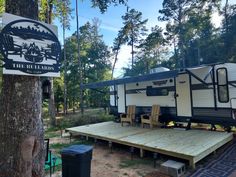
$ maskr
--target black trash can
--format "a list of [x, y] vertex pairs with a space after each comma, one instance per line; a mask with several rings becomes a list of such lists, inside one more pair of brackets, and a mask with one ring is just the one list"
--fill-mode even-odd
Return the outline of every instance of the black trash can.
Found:
[[92, 146], [84, 145], [72, 145], [71, 147], [65, 148], [61, 151], [62, 161], [62, 177], [90, 177], [91, 166], [92, 152], [93, 148]]

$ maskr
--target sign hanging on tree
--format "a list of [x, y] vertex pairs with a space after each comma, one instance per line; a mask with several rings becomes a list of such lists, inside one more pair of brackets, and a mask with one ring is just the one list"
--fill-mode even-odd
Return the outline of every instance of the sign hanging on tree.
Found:
[[55, 26], [25, 18], [5, 13], [3, 16], [3, 23], [4, 27], [0, 34], [0, 49], [3, 56], [3, 74], [22, 75], [36, 76], [59, 77], [60, 75], [60, 63], [61, 47], [59, 41], [57, 37], [57, 29]]

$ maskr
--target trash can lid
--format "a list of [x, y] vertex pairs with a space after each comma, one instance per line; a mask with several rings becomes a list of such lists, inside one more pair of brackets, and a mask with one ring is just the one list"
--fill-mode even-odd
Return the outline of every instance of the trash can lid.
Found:
[[72, 145], [72, 146], [62, 149], [61, 153], [63, 154], [72, 155], [76, 155], [83, 154], [92, 150], [93, 148], [92, 146], [84, 145]]

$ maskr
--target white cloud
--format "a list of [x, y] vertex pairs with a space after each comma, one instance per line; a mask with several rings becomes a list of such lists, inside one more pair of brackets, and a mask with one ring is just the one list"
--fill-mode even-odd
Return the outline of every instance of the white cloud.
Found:
[[119, 29], [115, 27], [102, 24], [100, 27], [101, 29], [110, 30], [108, 31], [118, 32], [119, 30]]

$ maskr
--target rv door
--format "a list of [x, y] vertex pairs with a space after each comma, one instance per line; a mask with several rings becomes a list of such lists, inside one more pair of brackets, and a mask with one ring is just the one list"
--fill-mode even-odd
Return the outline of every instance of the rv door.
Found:
[[123, 113], [127, 112], [125, 111], [126, 105], [126, 103], [125, 98], [126, 100], [125, 95], [125, 86], [123, 85], [118, 85], [117, 89], [118, 88], [117, 92], [118, 90], [118, 95], [117, 93], [118, 98], [117, 103], [118, 101], [118, 113]]
[[176, 77], [176, 98], [177, 116], [190, 117], [192, 117], [192, 109], [191, 96], [190, 83], [189, 74], [181, 74]]

